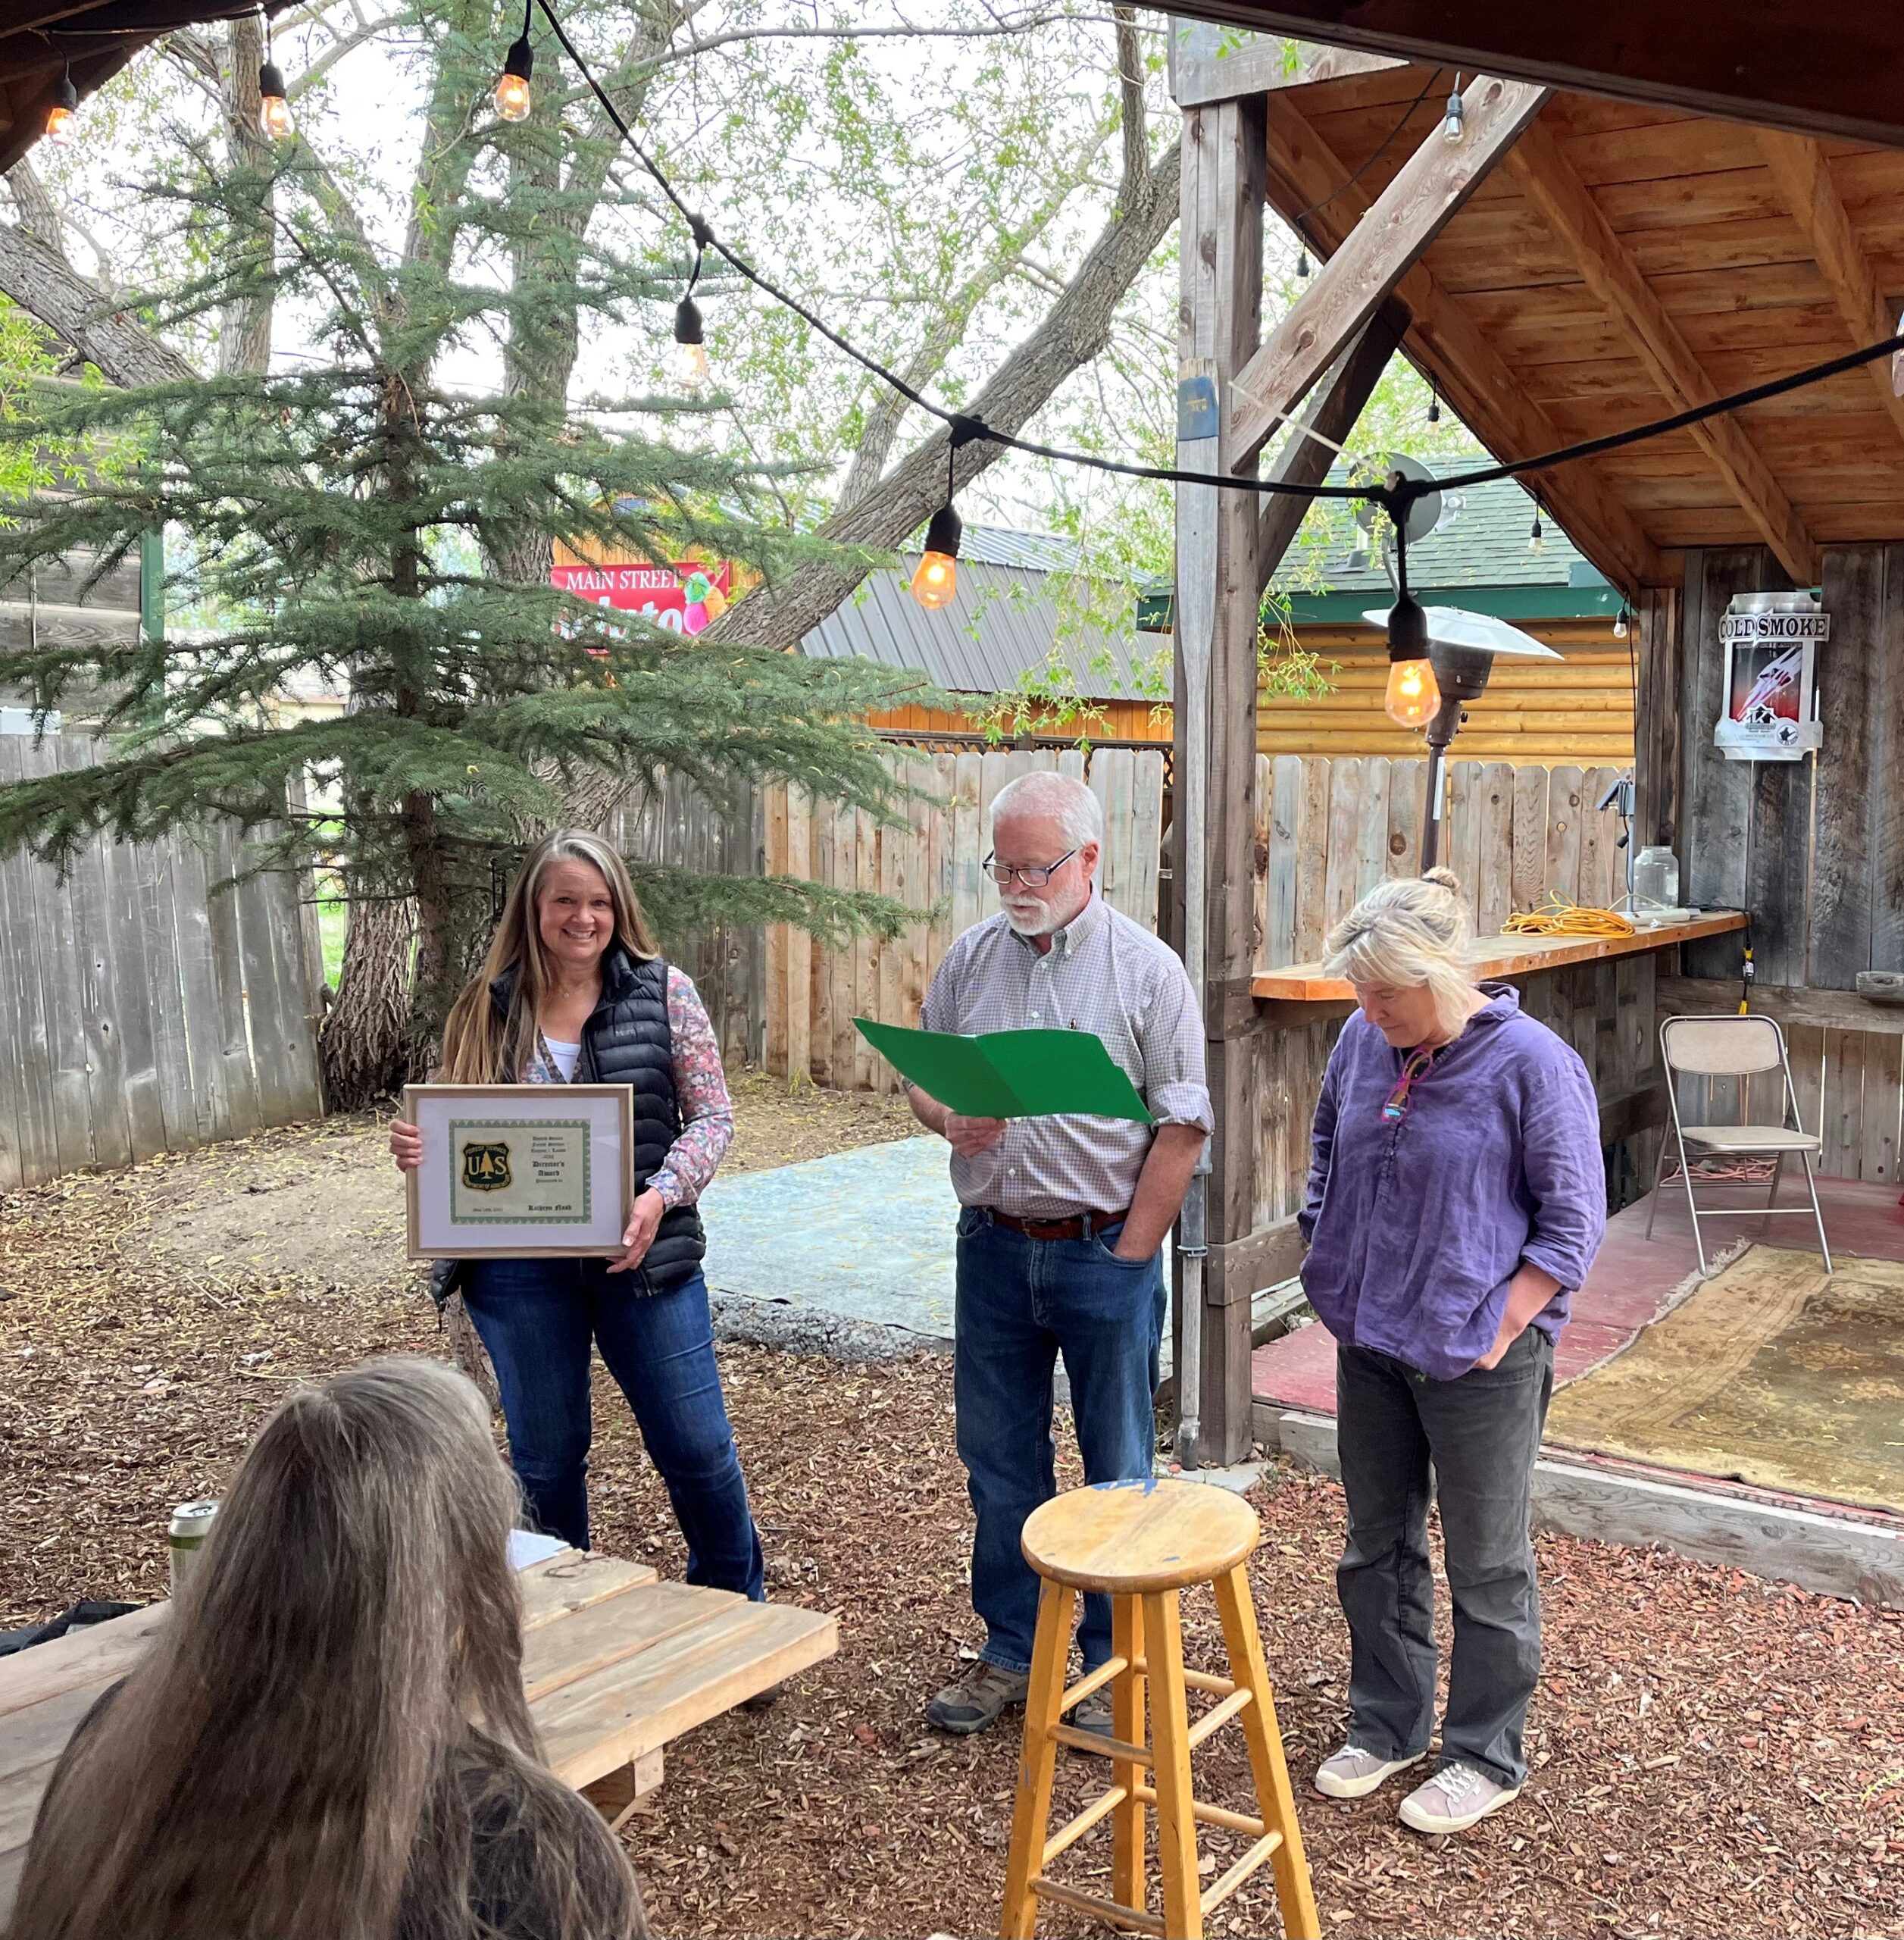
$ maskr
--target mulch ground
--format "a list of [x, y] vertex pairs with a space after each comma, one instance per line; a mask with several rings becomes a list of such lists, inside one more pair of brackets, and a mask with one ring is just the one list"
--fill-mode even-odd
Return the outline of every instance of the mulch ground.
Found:
[[[1543, 1538], [1548, 1666], [1530, 1727], [1534, 1778], [1521, 1802], [1462, 1840], [1433, 1845], [1398, 1828], [1390, 1791], [1357, 1807], [1301, 1801], [1318, 1898], [1330, 1935], [1874, 1935], [1904, 1932], [1904, 1619], [1666, 1556]], [[952, 1442], [949, 1363], [925, 1357], [861, 1368], [754, 1348], [724, 1348], [722, 1366], [777, 1597], [839, 1612], [843, 1647], [764, 1714], [732, 1714], [669, 1748], [665, 1785], [627, 1830], [658, 1934], [967, 1935], [995, 1931], [1017, 1750], [1015, 1735], [952, 1743], [924, 1729], [922, 1703], [979, 1638], [966, 1596], [969, 1513]], [[1, 1626], [46, 1616], [81, 1596], [162, 1596], [170, 1505], [217, 1488], [287, 1385], [382, 1352], [443, 1350], [429, 1303], [380, 1247], [364, 1241], [359, 1272], [307, 1275], [269, 1250], [191, 1258], [163, 1245], [166, 1230], [277, 1178], [351, 1177], [383, 1162], [373, 1131], [346, 1120], [0, 1200]], [[1343, 1504], [1333, 1484], [1276, 1469], [1252, 1494], [1266, 1533], [1252, 1569], [1286, 1742], [1299, 1778], [1339, 1741], [1347, 1647], [1332, 1588]], [[601, 1545], [678, 1575], [684, 1557], [662, 1491], [618, 1396], [599, 1379], [593, 1493]], [[905, 1129], [887, 1107], [742, 1094], [755, 1152], [804, 1157]], [[1199, 1791], [1240, 1807], [1248, 1801], [1240, 1739], [1226, 1731], [1198, 1758]], [[1216, 1917], [1218, 1932], [1274, 1932], [1268, 1885], [1253, 1885]], [[1079, 1885], [1105, 1882], [1108, 1838], [1097, 1833], [1063, 1862]], [[1185, 1620], [1193, 1658], [1217, 1665], [1215, 1612], [1193, 1600]], [[1061, 1766], [1061, 1804], [1082, 1798], [1088, 1773], [1074, 1758]], [[1068, 1915], [1049, 1913], [1041, 1932], [1086, 1931]]]

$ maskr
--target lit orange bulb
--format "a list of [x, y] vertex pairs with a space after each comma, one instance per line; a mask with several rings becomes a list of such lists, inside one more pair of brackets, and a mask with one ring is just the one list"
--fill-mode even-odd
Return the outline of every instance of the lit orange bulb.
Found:
[[499, 118], [510, 123], [520, 123], [528, 117], [531, 108], [531, 89], [528, 77], [506, 71], [498, 80], [494, 92], [495, 109]]
[[70, 142], [75, 117], [74, 110], [57, 105], [48, 109], [45, 131], [47, 138], [63, 146]]
[[954, 556], [930, 549], [924, 553], [910, 584], [911, 593], [921, 606], [930, 610], [943, 607], [951, 602], [956, 593], [956, 562]]
[[1441, 696], [1431, 664], [1426, 658], [1394, 662], [1390, 666], [1384, 699], [1385, 712], [1399, 727], [1411, 730], [1425, 727], [1441, 707]]
[[282, 95], [271, 95], [263, 97], [261, 102], [260, 122], [263, 131], [268, 138], [280, 141], [289, 138], [293, 130], [292, 116], [288, 102]]

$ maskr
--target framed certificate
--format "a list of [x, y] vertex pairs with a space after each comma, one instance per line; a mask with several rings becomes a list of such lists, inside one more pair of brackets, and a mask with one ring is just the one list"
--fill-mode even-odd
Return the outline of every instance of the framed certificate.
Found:
[[408, 1255], [411, 1259], [615, 1256], [631, 1216], [633, 1166], [632, 1090], [627, 1084], [432, 1084], [408, 1086], [404, 1094], [404, 1116], [423, 1133], [424, 1163], [407, 1174]]

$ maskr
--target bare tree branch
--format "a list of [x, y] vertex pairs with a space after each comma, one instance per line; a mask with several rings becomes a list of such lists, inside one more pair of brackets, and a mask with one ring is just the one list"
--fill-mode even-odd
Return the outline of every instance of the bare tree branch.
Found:
[[64, 340], [114, 383], [127, 387], [189, 380], [199, 374], [180, 354], [114, 303], [111, 296], [78, 274], [63, 258], [18, 225], [0, 225], [0, 291]]
[[[1075, 371], [1091, 361], [1108, 343], [1115, 309], [1161, 241], [1177, 215], [1180, 153], [1174, 144], [1132, 190], [1130, 203], [1113, 211], [1068, 286], [1034, 331], [1005, 359], [966, 408], [996, 430], [1016, 435]], [[843, 558], [815, 562], [738, 602], [702, 637], [711, 642], [728, 639], [789, 651], [849, 594], [865, 576], [866, 565]], [[846, 547], [889, 549], [899, 546], [943, 502], [949, 432], [943, 428], [912, 451], [857, 505], [836, 513], [819, 528], [820, 535]], [[1002, 455], [1002, 447], [978, 440], [952, 455], [954, 490], [963, 489]]]

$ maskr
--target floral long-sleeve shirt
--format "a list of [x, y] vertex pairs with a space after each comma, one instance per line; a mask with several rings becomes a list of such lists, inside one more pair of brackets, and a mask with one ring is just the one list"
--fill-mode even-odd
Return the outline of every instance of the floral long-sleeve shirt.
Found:
[[[708, 1013], [690, 978], [671, 963], [667, 968], [667, 1004], [674, 1081], [683, 1127], [649, 1183], [668, 1208], [695, 1203], [713, 1177], [733, 1138], [733, 1116], [719, 1049]], [[562, 1083], [573, 1071], [577, 1047], [543, 1042], [552, 1059], [539, 1049], [524, 1073], [524, 1082]]]

